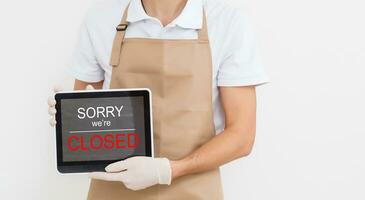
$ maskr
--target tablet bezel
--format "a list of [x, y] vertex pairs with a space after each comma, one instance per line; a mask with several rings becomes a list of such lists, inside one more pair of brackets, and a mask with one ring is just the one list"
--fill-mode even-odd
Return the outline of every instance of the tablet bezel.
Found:
[[145, 156], [154, 157], [153, 152], [153, 132], [152, 109], [152, 94], [149, 88], [131, 88], [129, 89], [119, 89], [97, 90], [68, 91], [55, 93], [56, 107], [57, 112], [56, 115], [56, 149], [57, 167], [57, 171], [62, 174], [79, 174], [92, 172], [97, 171], [105, 171], [105, 167], [110, 164], [119, 160], [108, 160], [86, 161], [63, 161], [62, 136], [62, 123], [61, 112], [59, 112], [61, 109], [61, 99], [73, 99], [94, 98], [123, 97], [138, 96], [142, 96], [143, 100], [145, 113], [144, 117], [145, 123], [145, 131], [146, 151], [146, 155], [140, 155]]

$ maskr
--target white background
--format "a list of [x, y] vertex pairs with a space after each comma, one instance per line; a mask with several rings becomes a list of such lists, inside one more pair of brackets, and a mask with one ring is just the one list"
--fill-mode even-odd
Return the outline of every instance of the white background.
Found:
[[[365, 50], [364, 1], [356, 0], [308, 0], [304, 1], [292, 0], [234, 0], [248, 15], [255, 26], [267, 71], [271, 78], [271, 84], [259, 88], [258, 121], [257, 139], [254, 151], [250, 156], [223, 167], [222, 172], [226, 199], [231, 200], [241, 199], [248, 200], [296, 200], [321, 199], [341, 200], [345, 199], [358, 200], [365, 199], [364, 187], [365, 183], [365, 104]], [[85, 12], [95, 0], [64, 0], [60, 1], [44, 0], [9, 0], [0, 2], [0, 59], [1, 71], [0, 126], [0, 199], [60, 199], [85, 199], [88, 187], [88, 178], [78, 176], [60, 176], [55, 172], [53, 131], [48, 125], [46, 100], [54, 84], [60, 83], [70, 90], [72, 86], [72, 79], [65, 70], [69, 63], [79, 26]]]

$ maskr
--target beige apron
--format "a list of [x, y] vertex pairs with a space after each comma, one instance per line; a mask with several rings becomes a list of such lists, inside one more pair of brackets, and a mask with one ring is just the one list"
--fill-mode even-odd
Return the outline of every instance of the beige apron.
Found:
[[[124, 38], [127, 21], [126, 22], [128, 7], [127, 7], [115, 38], [112, 52], [111, 63], [113, 68], [110, 88], [150, 88], [152, 92], [154, 139], [155, 157], [166, 157], [172, 160], [181, 159], [188, 155], [215, 136], [212, 105], [212, 62], [205, 15], [203, 17], [203, 26], [198, 33], [198, 39], [182, 40], [170, 40], [139, 38]], [[219, 200], [223, 199], [219, 169], [181, 177], [173, 181], [170, 186], [162, 185], [156, 185], [140, 191], [133, 191], [126, 188], [119, 182], [111, 182], [96, 180], [92, 180], [88, 196], [88, 200]]]

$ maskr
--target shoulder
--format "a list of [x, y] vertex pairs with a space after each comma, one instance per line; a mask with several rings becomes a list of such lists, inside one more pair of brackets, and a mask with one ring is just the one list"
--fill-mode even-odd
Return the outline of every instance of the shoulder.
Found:
[[113, 24], [117, 24], [121, 18], [122, 15], [128, 4], [131, 0], [103, 0], [95, 3], [90, 7], [85, 15], [84, 20], [85, 23], [89, 26], [95, 26], [112, 23]]
[[246, 21], [246, 16], [242, 9], [234, 5], [229, 2], [220, 0], [202, 0], [205, 11], [206, 11], [207, 19], [213, 23], [217, 23], [226, 26], [230, 25], [231, 23], [235, 23], [239, 21], [243, 22]]
[[248, 16], [243, 9], [237, 6], [226, 1], [218, 0], [203, 0], [204, 8], [206, 12], [208, 29], [211, 37], [211, 42], [215, 43], [215, 45], [220, 46], [225, 44], [228, 50], [233, 46], [238, 45], [237, 42], [243, 40], [243, 38], [247, 38], [249, 40], [253, 40], [254, 32]]

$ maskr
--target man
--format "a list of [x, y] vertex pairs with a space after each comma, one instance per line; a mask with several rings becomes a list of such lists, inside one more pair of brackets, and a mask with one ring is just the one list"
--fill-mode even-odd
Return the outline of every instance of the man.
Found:
[[[153, 92], [153, 108], [155, 152], [156, 157], [135, 157], [109, 165], [106, 169], [107, 173], [97, 172], [91, 174], [92, 181], [87, 199], [207, 199], [223, 199], [220, 180], [219, 166], [231, 161], [249, 155], [253, 144], [255, 132], [256, 106], [255, 86], [267, 82], [267, 78], [261, 65], [256, 50], [253, 36], [245, 19], [238, 10], [219, 1], [211, 0], [114, 0], [98, 4], [88, 13], [81, 29], [81, 33], [71, 68], [71, 72], [76, 79], [74, 90], [83, 90], [89, 85], [96, 89], [149, 87]], [[54, 101], [50, 101], [50, 114], [55, 115]], [[51, 125], [57, 123], [52, 116]]]

